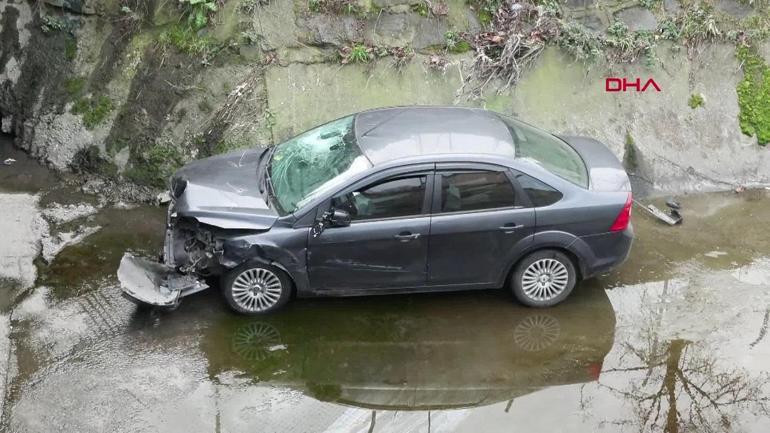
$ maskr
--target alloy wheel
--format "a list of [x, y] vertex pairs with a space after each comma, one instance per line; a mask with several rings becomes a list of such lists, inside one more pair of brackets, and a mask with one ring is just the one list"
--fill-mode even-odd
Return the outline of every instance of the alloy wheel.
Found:
[[536, 261], [529, 265], [522, 274], [522, 287], [524, 294], [532, 300], [541, 301], [548, 301], [558, 296], [567, 288], [569, 279], [569, 273], [565, 265], [559, 261], [551, 258], [545, 258]]
[[249, 312], [261, 312], [271, 308], [279, 301], [283, 290], [283, 286], [278, 276], [270, 270], [263, 268], [252, 268], [245, 270], [236, 276], [233, 282], [231, 290], [233, 299], [240, 307]]

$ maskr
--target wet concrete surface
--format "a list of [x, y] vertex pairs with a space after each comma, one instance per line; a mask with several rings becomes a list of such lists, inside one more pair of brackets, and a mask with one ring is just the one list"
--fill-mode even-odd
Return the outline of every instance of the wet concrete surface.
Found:
[[[0, 284], [8, 305], [0, 315], [0, 356], [9, 360], [0, 366], [6, 385], [0, 430], [15, 432], [466, 432], [707, 431], [770, 432], [768, 365], [770, 361], [770, 337], [766, 337], [770, 311], [770, 190], [681, 197], [685, 223], [676, 227], [664, 226], [636, 209], [634, 219], [637, 237], [630, 259], [619, 270], [581, 284], [564, 304], [544, 311], [523, 308], [501, 291], [343, 299], [298, 300], [277, 314], [258, 319], [231, 314], [215, 289], [189, 297], [173, 312], [141, 309], [121, 298], [114, 273], [124, 248], [151, 256], [161, 246], [164, 209], [144, 206], [128, 209], [100, 203], [98, 213], [58, 225], [49, 219], [50, 230], [76, 230], [79, 225], [101, 227], [77, 244], [66, 246], [49, 263], [36, 259], [37, 276], [28, 288], [16, 281], [12, 297], [7, 281]], [[0, 209], [5, 209], [8, 197], [36, 197], [40, 215], [57, 203], [98, 203], [53, 181], [46, 183], [0, 167]]]

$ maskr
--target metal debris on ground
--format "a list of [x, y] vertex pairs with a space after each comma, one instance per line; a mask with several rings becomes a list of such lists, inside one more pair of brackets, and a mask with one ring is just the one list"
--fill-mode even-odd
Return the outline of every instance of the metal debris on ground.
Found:
[[679, 203], [669, 199], [665, 202], [670, 209], [668, 214], [651, 204], [646, 205], [636, 200], [632, 201], [636, 204], [658, 219], [670, 225], [676, 225], [682, 223], [682, 217], [679, 211], [681, 207]]
[[8, 158], [3, 161], [4, 165], [8, 165], [9, 166], [15, 163], [17, 161], [13, 158]]

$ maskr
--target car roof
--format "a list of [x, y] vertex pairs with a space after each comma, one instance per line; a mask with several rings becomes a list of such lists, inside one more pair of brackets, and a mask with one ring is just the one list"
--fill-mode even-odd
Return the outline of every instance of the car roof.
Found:
[[414, 107], [398, 107], [378, 109], [362, 112], [356, 115], [355, 128], [357, 142], [362, 151], [375, 166], [394, 160], [415, 156], [447, 154], [487, 154], [514, 158], [515, 154], [512, 137], [505, 123], [494, 113], [487, 110], [461, 107], [418, 106]]

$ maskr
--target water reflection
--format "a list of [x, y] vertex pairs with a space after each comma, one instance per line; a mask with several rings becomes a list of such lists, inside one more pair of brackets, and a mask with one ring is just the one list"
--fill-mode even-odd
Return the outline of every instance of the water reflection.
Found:
[[322, 301], [323, 309], [309, 303], [301, 303], [281, 314], [262, 319], [239, 320], [211, 328], [204, 338], [203, 347], [208, 356], [211, 376], [230, 371], [240, 371], [255, 381], [294, 388], [317, 399], [368, 408], [408, 410], [474, 407], [512, 399], [545, 387], [597, 380], [605, 356], [612, 345], [616, 319], [607, 295], [601, 290], [591, 290], [573, 301], [546, 311], [519, 307], [504, 295], [495, 293], [381, 298], [374, 303], [370, 300]]
[[[613, 419], [612, 424], [633, 426], [639, 431], [685, 432], [689, 431], [706, 432], [741, 431], [757, 419], [769, 419], [768, 368], [755, 365], [752, 358], [766, 359], [767, 344], [763, 344], [767, 326], [767, 300], [766, 284], [770, 271], [766, 260], [760, 259], [754, 263], [731, 271], [712, 273], [703, 272], [702, 266], [689, 266], [685, 277], [627, 287], [610, 295], [618, 311], [619, 340], [614, 347], [595, 390], [582, 396], [588, 400], [612, 396], [629, 404], [632, 408], [625, 418]], [[598, 417], [607, 413], [606, 408], [594, 406], [584, 399], [583, 403]], [[752, 350], [764, 346], [757, 354]]]
[[643, 431], [684, 432], [688, 431], [707, 432], [728, 431], [736, 422], [739, 414], [743, 415], [747, 412], [768, 415], [768, 398], [764, 396], [762, 386], [766, 378], [753, 378], [744, 370], [734, 367], [722, 368], [704, 346], [686, 340], [676, 339], [641, 348], [628, 346], [628, 351], [633, 360], [629, 362], [632, 366], [604, 371], [605, 374], [616, 373], [626, 374], [636, 372], [644, 372], [644, 376], [639, 376], [619, 386], [602, 383], [607, 389], [621, 398], [631, 400], [635, 407], [635, 419], [628, 421]]

